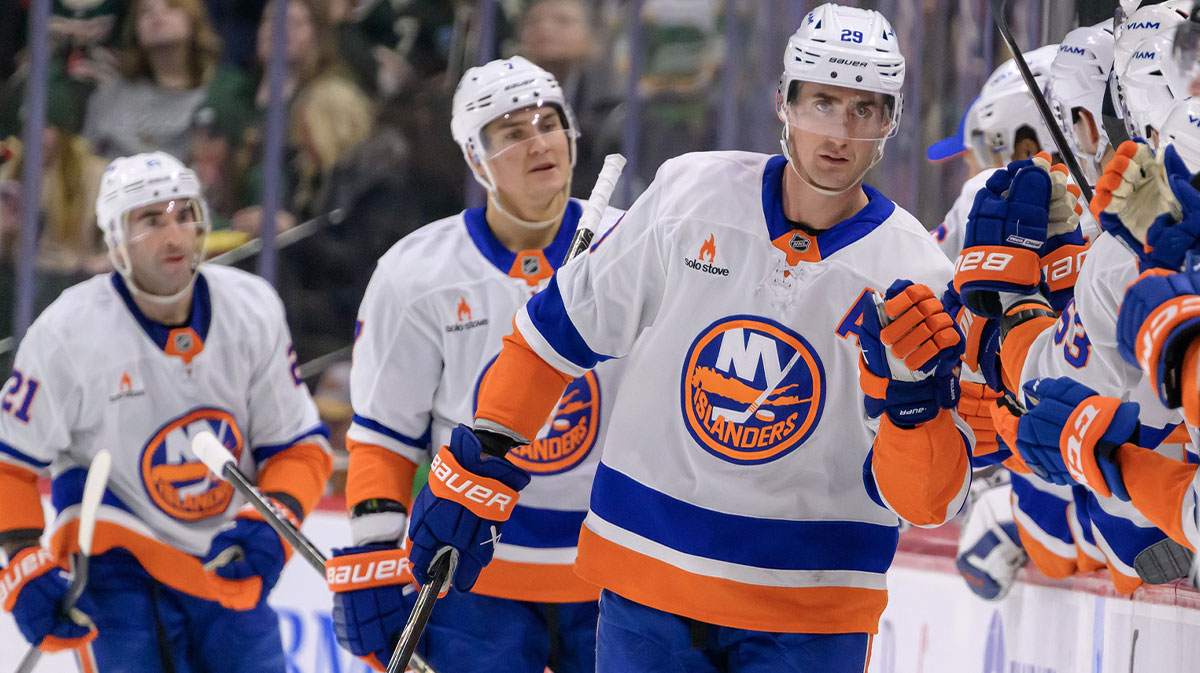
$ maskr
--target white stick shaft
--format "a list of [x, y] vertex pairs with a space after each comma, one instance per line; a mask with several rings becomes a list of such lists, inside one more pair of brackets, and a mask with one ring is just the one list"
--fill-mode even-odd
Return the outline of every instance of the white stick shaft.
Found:
[[93, 459], [89, 468], [85, 483], [80, 507], [79, 520], [78, 540], [81, 553], [90, 557], [98, 510], [109, 479], [112, 461], [110, 453], [106, 450], [100, 450]]
[[610, 154], [606, 158], [589, 198], [585, 205], [566, 257], [563, 261], [565, 263], [588, 249], [622, 173], [626, 160], [621, 154]]

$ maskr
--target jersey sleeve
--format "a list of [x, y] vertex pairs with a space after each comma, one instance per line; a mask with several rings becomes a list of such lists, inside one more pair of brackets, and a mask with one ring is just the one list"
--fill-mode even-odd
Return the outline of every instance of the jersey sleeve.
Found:
[[22, 342], [17, 354], [12, 373], [5, 384], [0, 402], [0, 461], [38, 472], [45, 470], [59, 453], [70, 447], [71, 430], [77, 426], [83, 404], [83, 390], [73, 375], [71, 360], [53, 334], [35, 324]]
[[351, 371], [351, 398], [354, 414], [348, 437], [352, 442], [377, 446], [397, 454], [414, 463], [420, 463], [427, 454], [434, 396], [443, 370], [442, 344], [435, 322], [424, 317], [417, 299], [396, 281], [387, 268], [379, 266], [373, 275], [359, 310]]
[[318, 412], [309, 392], [300, 376], [295, 352], [284, 316], [283, 306], [278, 297], [271, 293], [270, 314], [263, 341], [266, 350], [259, 352], [249, 392], [249, 415], [247, 437], [255, 463], [260, 465], [275, 455], [308, 438], [321, 437], [320, 444], [324, 446], [328, 431], [320, 420]]
[[548, 285], [519, 310], [514, 320], [516, 329], [536, 354], [560, 372], [576, 378], [603, 360], [627, 355], [641, 332], [654, 322], [661, 304], [667, 279], [669, 235], [675, 223], [666, 205], [665, 194], [670, 191], [671, 161], [660, 169], [655, 180], [619, 221], [588, 254], [582, 255], [558, 270]]

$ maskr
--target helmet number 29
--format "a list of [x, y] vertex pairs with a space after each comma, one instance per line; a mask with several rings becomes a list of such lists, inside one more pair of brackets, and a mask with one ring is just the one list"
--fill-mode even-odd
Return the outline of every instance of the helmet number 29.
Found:
[[863, 42], [864, 36], [862, 31], [846, 29], [841, 31], [840, 40], [844, 42], [851, 42], [860, 44]]

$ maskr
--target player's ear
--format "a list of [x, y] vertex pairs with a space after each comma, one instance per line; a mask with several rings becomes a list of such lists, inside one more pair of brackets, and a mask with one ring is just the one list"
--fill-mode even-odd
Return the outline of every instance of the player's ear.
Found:
[[1088, 139], [1090, 144], [1094, 145], [1099, 143], [1100, 139], [1099, 131], [1094, 118], [1091, 112], [1085, 109], [1079, 109], [1080, 121], [1084, 124]]
[[1015, 160], [1028, 159], [1032, 157], [1043, 150], [1040, 145], [1035, 139], [1029, 138], [1021, 138], [1015, 143], [1013, 157]]

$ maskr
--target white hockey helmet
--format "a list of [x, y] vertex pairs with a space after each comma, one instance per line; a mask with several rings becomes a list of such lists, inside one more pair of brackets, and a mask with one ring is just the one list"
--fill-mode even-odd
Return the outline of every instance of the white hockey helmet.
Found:
[[[834, 136], [852, 139], [885, 140], [896, 133], [902, 113], [902, 90], [905, 73], [905, 60], [899, 49], [897, 38], [888, 20], [880, 12], [826, 3], [810, 11], [788, 42], [783, 61], [783, 69], [776, 95], [777, 114], [785, 124], [785, 138], [788, 125], [805, 125]], [[814, 120], [809, 116], [797, 121], [797, 111], [788, 107], [799, 87], [805, 82], [826, 84], [884, 94], [888, 99], [887, 117], [872, 124], [867, 128], [850, 124], [845, 120]]]
[[1123, 120], [1130, 137], [1152, 139], [1152, 131], [1161, 131], [1166, 116], [1176, 101], [1189, 97], [1179, 82], [1172, 82], [1164, 73], [1164, 65], [1170, 53], [1172, 31], [1163, 31], [1142, 40], [1132, 52], [1123, 70], [1117, 72], [1117, 93]]
[[[1076, 155], [1089, 160], [1084, 163], [1083, 169], [1094, 182], [1103, 168], [1101, 163], [1109, 145], [1109, 138], [1101, 122], [1104, 97], [1112, 67], [1115, 38], [1110, 26], [1111, 22], [1107, 21], [1094, 26], [1077, 28], [1065, 36], [1052, 62], [1047, 90], [1047, 99], [1069, 144]], [[1089, 112], [1098, 132], [1098, 139], [1094, 153], [1085, 151], [1075, 130], [1075, 123], [1081, 109]]]
[[477, 169], [474, 176], [489, 191], [494, 190], [495, 182], [487, 166], [486, 159], [499, 153], [503, 148], [488, 147], [483, 131], [488, 124], [518, 110], [548, 106], [556, 110], [571, 141], [571, 163], [573, 168], [576, 157], [574, 139], [577, 134], [575, 118], [559, 84], [552, 74], [519, 55], [508, 59], [498, 59], [481, 66], [469, 68], [461, 78], [453, 96], [451, 126], [452, 135], [470, 165], [478, 164], [483, 167], [483, 175]]
[[[1031, 134], [1044, 151], [1052, 147], [1051, 135], [1026, 85], [1014, 60], [1010, 59], [997, 68], [986, 82], [975, 105], [978, 127], [968, 141], [980, 167], [1002, 167], [1011, 161], [1019, 138]], [[1044, 92], [1049, 81], [1051, 65], [1058, 51], [1058, 44], [1043, 46], [1024, 55], [1026, 63], [1035, 80]]]
[[1191, 172], [1200, 172], [1200, 98], [1190, 98], [1175, 103], [1165, 118], [1160, 134], [1159, 146], [1173, 145]]
[[131, 290], [150, 300], [165, 303], [173, 302], [190, 290], [191, 284], [170, 295], [156, 295], [139, 288], [134, 281], [129, 247], [138, 241], [129, 237], [128, 215], [135, 209], [156, 203], [169, 202], [167, 208], [187, 215], [180, 222], [197, 226], [200, 240], [193, 254], [193, 281], [204, 256], [206, 236], [211, 226], [207, 205], [203, 197], [200, 183], [195, 173], [170, 154], [157, 151], [113, 159], [104, 172], [96, 202], [97, 227], [101, 228], [113, 266], [125, 279]]
[[1200, 1], [1191, 9], [1188, 19], [1177, 26], [1172, 39], [1172, 52], [1164, 66], [1165, 73], [1172, 82], [1179, 82], [1192, 96], [1200, 96]]

